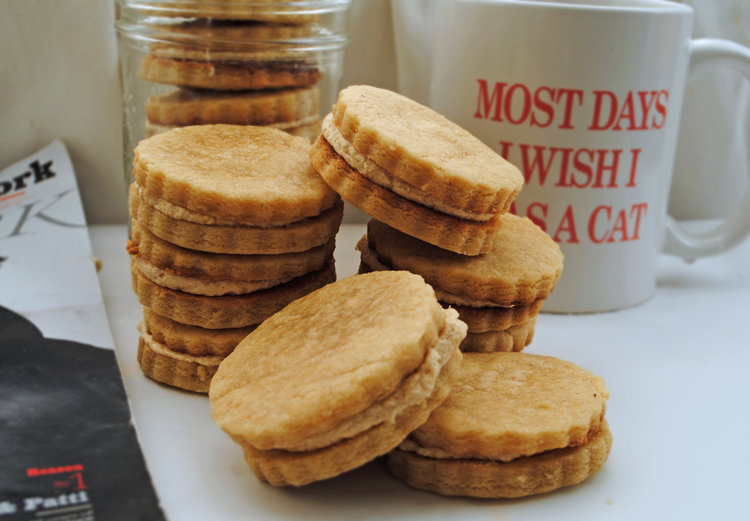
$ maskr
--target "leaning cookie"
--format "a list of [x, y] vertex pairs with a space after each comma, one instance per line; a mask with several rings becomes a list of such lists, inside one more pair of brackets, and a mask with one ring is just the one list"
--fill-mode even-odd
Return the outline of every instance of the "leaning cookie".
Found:
[[476, 255], [487, 251], [491, 247], [492, 237], [500, 225], [499, 215], [507, 211], [524, 182], [520, 171], [466, 131], [430, 109], [393, 92], [368, 86], [352, 86], [341, 91], [332, 112], [323, 121], [322, 134], [311, 148], [311, 157], [318, 172], [344, 199], [373, 217], [403, 232], [444, 249], [467, 255]]
[[274, 485], [299, 485], [330, 478], [357, 467], [393, 449], [445, 399], [460, 371], [461, 354], [458, 347], [466, 329], [453, 310], [443, 310], [430, 287], [416, 274], [393, 271], [353, 276], [328, 285], [294, 302], [262, 323], [220, 365], [209, 390], [213, 418], [242, 448], [248, 465], [259, 478]]
[[468, 327], [468, 334], [461, 347], [465, 351], [520, 351], [532, 341], [537, 314], [544, 300], [553, 289], [561, 274], [563, 263], [563, 256], [558, 246], [544, 231], [527, 219], [508, 213], [500, 217], [502, 224], [491, 243], [491, 248], [485, 255], [467, 256], [447, 251], [405, 234], [374, 219], [368, 223], [367, 234], [359, 241], [357, 248], [361, 254], [361, 270], [407, 270], [423, 276], [434, 288], [442, 305], [454, 307]]
[[575, 365], [555, 358], [521, 353], [469, 353], [464, 355], [461, 379], [454, 386], [448, 399], [388, 457], [388, 466], [394, 474], [413, 487], [449, 495], [495, 498], [520, 497], [543, 493], [579, 483], [597, 473], [605, 463], [613, 441], [604, 414], [609, 394], [602, 379]]

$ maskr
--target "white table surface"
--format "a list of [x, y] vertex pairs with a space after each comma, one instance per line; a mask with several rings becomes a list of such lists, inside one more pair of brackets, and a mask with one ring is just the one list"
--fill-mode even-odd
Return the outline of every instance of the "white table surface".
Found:
[[[615, 440], [610, 458], [601, 473], [580, 485], [545, 495], [519, 500], [477, 500], [445, 497], [411, 489], [391, 476], [377, 461], [337, 478], [298, 489], [276, 488], [260, 483], [245, 465], [240, 448], [212, 422], [207, 397], [162, 386], [144, 377], [136, 363], [137, 327], [142, 311], [130, 286], [125, 226], [92, 226], [90, 230], [94, 252], [103, 262], [100, 279], [107, 312], [141, 444], [163, 508], [171, 521], [306, 519], [423, 519], [498, 520], [524, 519], [587, 520], [729, 520], [750, 519], [750, 339], [750, 240], [726, 254], [691, 264], [665, 256], [660, 259], [658, 290], [653, 298], [638, 307], [605, 314], [567, 316], [543, 314], [538, 318], [534, 340], [525, 352], [559, 356], [605, 377], [611, 396], [606, 414]], [[365, 227], [345, 224], [338, 235], [336, 255], [339, 279], [355, 273], [359, 260], [354, 248]]]

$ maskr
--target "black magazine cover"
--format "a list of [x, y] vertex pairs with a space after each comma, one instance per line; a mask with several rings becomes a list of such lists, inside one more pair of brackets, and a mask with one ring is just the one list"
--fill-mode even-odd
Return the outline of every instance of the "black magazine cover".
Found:
[[109, 327], [72, 164], [63, 143], [57, 140], [39, 152], [0, 171], [0, 520], [93, 521], [159, 521], [165, 519], [139, 446]]

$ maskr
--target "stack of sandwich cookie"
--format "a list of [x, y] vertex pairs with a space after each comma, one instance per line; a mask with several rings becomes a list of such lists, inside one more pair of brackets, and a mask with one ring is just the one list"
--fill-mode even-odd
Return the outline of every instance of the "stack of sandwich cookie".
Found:
[[413, 487], [448, 495], [497, 498], [511, 498], [543, 493], [578, 483], [597, 473], [605, 463], [611, 449], [612, 437], [604, 417], [608, 392], [602, 379], [575, 365], [555, 358], [521, 353], [465, 353], [461, 377], [446, 400], [432, 413], [427, 422], [415, 430], [388, 458], [388, 466], [394, 474]]
[[[339, 77], [340, 53], [346, 40], [338, 27], [318, 13], [339, 13], [346, 9], [348, 0], [321, 1], [314, 4], [289, 1], [214, 2], [192, 1], [129, 4], [127, 0], [119, 0], [124, 4], [118, 26], [123, 34], [134, 33], [134, 46], [138, 46], [141, 57], [137, 69], [138, 78], [149, 95], [145, 129], [147, 136], [175, 126], [218, 123], [252, 125], [270, 125], [312, 141], [320, 132], [320, 99], [322, 90], [326, 106]], [[146, 48], [139, 42], [148, 42]]]
[[138, 357], [145, 374], [159, 381], [185, 389], [206, 392], [212, 373], [235, 344], [263, 320], [296, 299], [336, 279], [333, 263], [334, 240], [344, 209], [339, 197], [316, 174], [307, 156], [309, 144], [304, 140], [270, 128], [224, 125], [181, 127], [142, 141], [135, 150], [134, 171], [135, 181], [131, 187], [132, 236], [129, 244], [133, 289], [146, 309]]
[[342, 90], [331, 113], [324, 118], [322, 134], [313, 145], [310, 155], [315, 167], [328, 184], [345, 199], [371, 216], [367, 237], [357, 246], [362, 255], [361, 271], [384, 270], [409, 270], [421, 275], [434, 286], [442, 304], [455, 307], [468, 325], [468, 335], [461, 348], [467, 351], [519, 351], [532, 341], [538, 309], [558, 280], [562, 269], [562, 256], [558, 247], [544, 232], [530, 221], [507, 213], [514, 199], [522, 188], [523, 178], [519, 170], [466, 131], [430, 109], [393, 92], [368, 86], [353, 86]]
[[519, 170], [469, 133], [430, 109], [393, 92], [368, 86], [352, 86], [341, 91], [331, 114], [324, 118], [322, 134], [313, 145], [310, 156], [320, 174], [344, 199], [373, 217], [403, 232], [444, 249], [465, 255], [476, 255], [491, 250], [494, 235], [502, 223], [500, 216], [506, 212], [524, 183]]
[[445, 306], [454, 307], [468, 327], [468, 334], [461, 347], [465, 351], [520, 351], [532, 341], [537, 314], [544, 300], [553, 289], [562, 271], [563, 257], [558, 245], [544, 232], [529, 220], [512, 214], [500, 216], [501, 226], [493, 238], [491, 250], [480, 256], [466, 256], [447, 251], [405, 234], [376, 220], [368, 222], [367, 233], [356, 246], [361, 255], [360, 271], [387, 270], [409, 270], [422, 276], [434, 287], [440, 301]]
[[362, 465], [398, 446], [447, 396], [453, 383], [459, 376], [462, 356], [458, 346], [467, 329], [454, 310], [444, 310], [437, 301], [433, 289], [418, 276], [407, 272], [390, 271], [351, 276], [304, 296], [266, 320], [240, 343], [222, 363], [212, 381], [209, 394], [214, 420], [242, 447], [247, 463], [260, 479], [274, 485], [301, 485], [330, 478]]

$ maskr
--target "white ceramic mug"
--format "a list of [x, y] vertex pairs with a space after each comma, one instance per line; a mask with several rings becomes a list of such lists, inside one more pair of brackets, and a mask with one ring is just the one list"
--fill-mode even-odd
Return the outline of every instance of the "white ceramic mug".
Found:
[[[684, 90], [689, 75], [713, 66], [731, 66], [750, 78], [750, 49], [723, 40], [691, 40], [693, 13], [689, 6], [660, 0], [440, 0], [435, 15], [430, 105], [483, 140], [523, 171], [527, 182], [515, 202], [515, 213], [531, 218], [559, 243], [565, 255], [564, 273], [543, 309], [555, 312], [598, 312], [631, 306], [647, 300], [655, 291], [657, 257], [661, 251], [690, 259], [722, 252], [746, 237], [750, 229], [750, 193], [732, 216], [706, 234], [689, 233], [666, 214]], [[721, 184], [723, 172], [705, 172]]]

